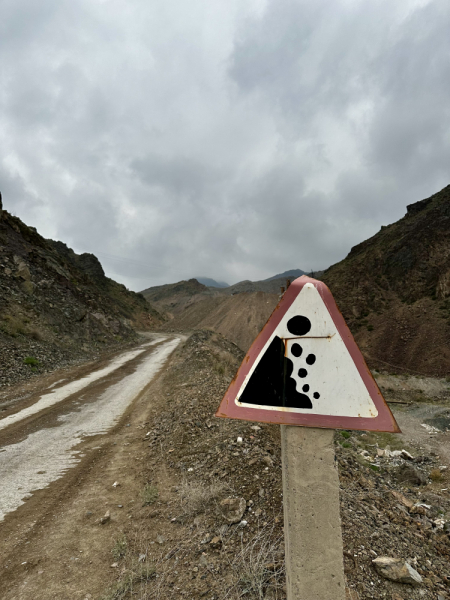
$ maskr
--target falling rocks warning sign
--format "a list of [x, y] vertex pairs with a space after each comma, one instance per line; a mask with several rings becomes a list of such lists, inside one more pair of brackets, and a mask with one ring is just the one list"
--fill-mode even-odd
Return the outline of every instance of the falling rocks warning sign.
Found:
[[304, 275], [294, 281], [284, 295], [263, 329], [252, 345], [224, 397], [215, 416], [301, 426], [399, 432], [398, 426], [371, 374], [338, 308], [330, 291], [325, 284]]

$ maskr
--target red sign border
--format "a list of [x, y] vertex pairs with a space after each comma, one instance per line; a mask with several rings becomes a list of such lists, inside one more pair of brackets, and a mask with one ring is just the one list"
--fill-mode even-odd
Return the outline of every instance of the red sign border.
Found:
[[[306, 276], [301, 276], [290, 285], [265, 325], [251, 346], [222, 400], [215, 416], [220, 417], [279, 424], [323, 428], [359, 430], [402, 433], [391, 411], [383, 397], [328, 287], [322, 282]], [[236, 405], [235, 399], [247, 375], [272, 334], [306, 283], [311, 283], [315, 286], [327, 308], [334, 323], [346, 346], [378, 412], [378, 416], [373, 418], [357, 417], [344, 417], [290, 412], [281, 408], [277, 410], [271, 410]]]

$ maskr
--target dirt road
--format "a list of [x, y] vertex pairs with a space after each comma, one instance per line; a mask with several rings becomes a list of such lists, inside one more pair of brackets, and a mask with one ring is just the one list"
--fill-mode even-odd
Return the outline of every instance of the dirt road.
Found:
[[[61, 504], [75, 478], [88, 469], [101, 453], [104, 445], [112, 442], [108, 436], [142, 395], [154, 377], [181, 341], [181, 336], [156, 335], [136, 349], [122, 353], [106, 362], [93, 365], [78, 376], [56, 380], [15, 403], [10, 398], [3, 401], [9, 408], [8, 413], [0, 422], [0, 471], [2, 478], [0, 489], [0, 536], [2, 540], [1, 560], [7, 576], [21, 553], [18, 547], [30, 545], [29, 535], [34, 531], [37, 523], [41, 524], [50, 511], [55, 511], [55, 504]], [[8, 597], [4, 582], [0, 591], [0, 598], [18, 598], [23, 596], [16, 590]], [[67, 597], [53, 594], [44, 586], [42, 597]], [[19, 558], [21, 569], [27, 568], [28, 560], [20, 560], [25, 554]], [[127, 423], [122, 423], [126, 432]]]

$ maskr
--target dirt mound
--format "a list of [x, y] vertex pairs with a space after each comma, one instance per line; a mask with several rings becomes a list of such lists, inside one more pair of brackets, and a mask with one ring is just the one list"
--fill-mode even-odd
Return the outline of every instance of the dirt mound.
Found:
[[197, 294], [208, 294], [208, 287], [202, 284], [195, 279], [185, 280], [172, 284], [167, 284], [148, 288], [140, 292], [148, 301], [155, 303], [167, 300], [172, 301], [173, 298], [186, 297], [191, 297]]
[[231, 296], [219, 296], [198, 299], [176, 315], [174, 319], [168, 323], [167, 327], [171, 330], [211, 329], [224, 335], [242, 349], [246, 351], [260, 331], [273, 311], [279, 299], [279, 295], [260, 292], [238, 294]]
[[98, 259], [92, 254], [77, 255], [63, 243], [44, 239], [33, 227], [29, 227], [5, 210], [0, 210], [0, 385], [8, 385], [37, 373], [47, 371], [77, 359], [86, 359], [104, 349], [135, 341], [136, 335], [133, 326], [143, 330], [163, 323], [163, 317], [140, 295], [129, 291], [122, 285], [106, 277]]

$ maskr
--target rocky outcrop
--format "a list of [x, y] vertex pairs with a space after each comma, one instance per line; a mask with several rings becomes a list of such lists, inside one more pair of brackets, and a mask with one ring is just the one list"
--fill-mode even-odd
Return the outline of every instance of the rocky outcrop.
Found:
[[49, 242], [64, 259], [76, 268], [80, 270], [98, 284], [104, 283], [105, 275], [102, 265], [96, 256], [90, 253], [85, 253], [78, 255], [63, 242], [50, 240]]
[[[164, 319], [144, 298], [105, 276], [102, 266], [93, 254], [78, 255], [63, 243], [45, 239], [34, 229], [4, 210], [0, 214], [0, 385], [10, 384], [37, 373], [51, 369], [75, 358], [89, 357], [103, 349], [122, 345], [137, 339], [134, 326], [140, 329], [152, 328], [162, 323]], [[26, 357], [36, 357], [36, 363], [31, 367], [23, 362]]]

